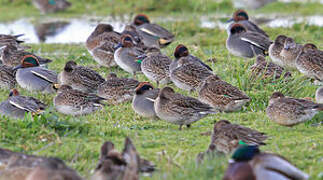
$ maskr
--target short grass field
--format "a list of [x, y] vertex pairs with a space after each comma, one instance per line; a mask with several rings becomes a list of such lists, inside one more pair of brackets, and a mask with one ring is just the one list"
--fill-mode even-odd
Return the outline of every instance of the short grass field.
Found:
[[[100, 147], [104, 141], [111, 140], [121, 151], [126, 135], [132, 139], [140, 155], [154, 162], [157, 166], [157, 171], [150, 177], [142, 177], [142, 179], [221, 179], [228, 164], [229, 156], [218, 156], [199, 165], [194, 162], [198, 153], [207, 150], [211, 137], [200, 134], [212, 130], [213, 124], [217, 121], [223, 119], [264, 132], [269, 136], [266, 146], [261, 147], [261, 150], [276, 153], [285, 157], [302, 170], [309, 174], [312, 179], [323, 179], [323, 127], [319, 124], [323, 119], [323, 112], [319, 113], [310, 121], [290, 128], [281, 126], [269, 120], [265, 113], [269, 96], [275, 91], [281, 91], [286, 95], [300, 98], [305, 97], [314, 98], [315, 92], [318, 87], [313, 84], [311, 80], [296, 71], [292, 71], [292, 79], [286, 82], [282, 80], [272, 83], [260, 80], [254, 81], [249, 80], [250, 74], [248, 68], [254, 63], [255, 59], [247, 60], [230, 55], [225, 46], [227, 35], [225, 30], [200, 27], [200, 15], [206, 15], [210, 17], [214, 14], [223, 14], [229, 17], [234, 10], [230, 2], [211, 0], [179, 0], [175, 1], [167, 0], [156, 1], [140, 0], [135, 1], [123, 0], [70, 0], [74, 5], [65, 12], [47, 15], [51, 17], [81, 17], [89, 15], [102, 16], [117, 16], [122, 14], [133, 15], [140, 12], [144, 12], [151, 17], [152, 21], [166, 17], [184, 17], [180, 21], [158, 22], [176, 35], [176, 41], [161, 51], [173, 58], [174, 48], [180, 43], [187, 45], [191, 54], [201, 58], [205, 62], [223, 79], [238, 87], [251, 97], [251, 102], [239, 112], [231, 113], [221, 113], [209, 116], [193, 124], [191, 128], [185, 128], [179, 132], [178, 126], [159, 120], [154, 120], [143, 118], [135, 114], [131, 107], [131, 102], [113, 106], [107, 106], [102, 110], [87, 116], [77, 117], [63, 115], [55, 111], [52, 100], [55, 94], [32, 93], [19, 88], [21, 94], [36, 97], [48, 104], [48, 109], [42, 116], [33, 118], [27, 117], [23, 120], [17, 120], [4, 117], [0, 118], [0, 147], [28, 154], [59, 157], [86, 178], [91, 176], [98, 160]], [[105, 77], [109, 72], [116, 72], [119, 76], [132, 77], [119, 68], [99, 68], [88, 52], [83, 44], [27, 44], [32, 47], [32, 51], [54, 60], [48, 68], [60, 72], [68, 60], [74, 60], [79, 64], [91, 67]], [[270, 28], [262, 26], [272, 39], [281, 34], [293, 37], [299, 43], [311, 42], [323, 50], [323, 27], [308, 25], [304, 22], [287, 28]], [[250, 11], [250, 16], [258, 14], [289, 14], [292, 16], [323, 15], [323, 5], [313, 2], [305, 4], [276, 2], [258, 10]], [[46, 17], [38, 12], [28, 0], [0, 0], [0, 21], [9, 21], [22, 17], [31, 17], [36, 19]], [[5, 100], [9, 94], [8, 90], [0, 89], [0, 101]], [[170, 84], [178, 92], [197, 98], [197, 93], [190, 93], [182, 91]], [[142, 73], [137, 77], [142, 81], [148, 81]]]

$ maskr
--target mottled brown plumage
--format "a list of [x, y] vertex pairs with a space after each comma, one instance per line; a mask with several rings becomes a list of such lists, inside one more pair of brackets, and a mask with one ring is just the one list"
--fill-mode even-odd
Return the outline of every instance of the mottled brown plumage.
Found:
[[284, 67], [292, 69], [296, 69], [296, 59], [300, 52], [301, 52], [302, 46], [302, 45], [296, 43], [293, 38], [287, 37], [289, 38], [286, 38], [284, 43], [284, 47], [281, 51], [280, 56], [281, 56], [283, 61]]
[[280, 55], [281, 51], [283, 50], [285, 41], [287, 38], [288, 37], [284, 35], [280, 35], [278, 36], [277, 36], [274, 42], [274, 43], [271, 44], [269, 48], [269, 55], [272, 61], [276, 64], [282, 67], [288, 67], [288, 64], [285, 63], [283, 56]]

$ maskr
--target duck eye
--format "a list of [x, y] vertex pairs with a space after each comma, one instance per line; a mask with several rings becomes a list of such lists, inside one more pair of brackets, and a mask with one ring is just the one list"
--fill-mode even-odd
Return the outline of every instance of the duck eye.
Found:
[[126, 41], [131, 41], [132, 43], [132, 39], [129, 37], [127, 37], [123, 40]]

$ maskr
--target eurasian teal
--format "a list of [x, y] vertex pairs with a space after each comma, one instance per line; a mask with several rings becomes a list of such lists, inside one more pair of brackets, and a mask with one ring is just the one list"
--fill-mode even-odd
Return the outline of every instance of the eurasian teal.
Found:
[[287, 37], [289, 38], [286, 38], [284, 43], [284, 47], [281, 51], [280, 55], [282, 58], [284, 65], [284, 67], [292, 69], [296, 69], [296, 59], [299, 54], [300, 53], [302, 49], [302, 45], [296, 43], [293, 38]]
[[142, 38], [143, 43], [148, 47], [164, 47], [168, 45], [174, 41], [174, 35], [164, 28], [156, 24], [152, 24], [147, 16], [143, 14], [139, 14], [134, 18], [133, 25], [136, 26], [137, 30]]
[[234, 162], [229, 164], [229, 165], [222, 180], [281, 180], [293, 179], [302, 180], [306, 180], [310, 176], [300, 170], [283, 157], [282, 156], [270, 153], [260, 152], [258, 146], [250, 145], [243, 145], [236, 149], [236, 150], [232, 156]]
[[13, 67], [19, 65], [21, 62], [21, 58], [22, 60], [24, 56], [32, 56], [36, 57], [40, 65], [46, 64], [52, 62], [52, 60], [40, 57], [32, 53], [22, 50], [18, 50], [16, 46], [11, 45], [7, 45], [3, 50], [1, 58], [2, 59], [2, 63], [8, 66], [9, 66]]
[[102, 109], [103, 105], [105, 105], [101, 102], [105, 99], [94, 94], [85, 93], [81, 91], [74, 89], [72, 89], [72, 87], [68, 85], [61, 85], [58, 89], [57, 94], [54, 98], [54, 105], [57, 111], [63, 114], [66, 114], [75, 116], [82, 115], [86, 115], [94, 112], [98, 110]]
[[250, 69], [252, 73], [251, 78], [252, 80], [260, 78], [263, 79], [270, 79], [274, 80], [279, 79], [282, 77], [286, 78], [291, 77], [291, 73], [286, 71], [285, 70], [284, 68], [278, 65], [271, 62], [267, 62], [264, 56], [260, 55], [258, 55], [256, 61], [256, 63], [250, 67]]
[[316, 99], [316, 103], [318, 103], [323, 104], [323, 86], [319, 88], [318, 88], [316, 92], [316, 97], [315, 95]]
[[55, 86], [57, 83], [57, 76], [56, 72], [40, 67], [39, 61], [38, 58], [32, 55], [27, 55], [23, 57], [22, 56], [21, 64], [15, 67], [14, 70], [17, 70], [15, 75], [17, 83], [23, 88], [28, 90], [31, 91], [40, 91], [44, 93], [51, 93], [55, 92]]
[[299, 55], [297, 56], [296, 61], [295, 63], [298, 70], [305, 75], [309, 77], [313, 78], [321, 83], [323, 83], [323, 51], [318, 50], [316, 46], [313, 44], [305, 44], [302, 48]]
[[[20, 50], [28, 48], [28, 47], [22, 45], [20, 44], [24, 42], [25, 41], [17, 39], [25, 34], [12, 35], [2, 34], [0, 34], [0, 48], [2, 48], [8, 45], [14, 46], [18, 49]], [[0, 56], [2, 53], [1, 51]]]
[[66, 0], [32, 0], [33, 3], [35, 7], [39, 9], [43, 14], [48, 13], [53, 13], [59, 11], [63, 11], [71, 6], [71, 3]]
[[139, 172], [150, 172], [154, 171], [155, 167], [150, 161], [145, 160], [140, 157], [137, 151], [130, 138], [127, 137], [125, 140], [124, 148], [122, 153], [119, 153], [115, 148], [113, 143], [109, 141], [105, 142], [101, 147], [100, 159], [93, 175], [90, 180], [105, 180], [110, 179], [131, 180], [135, 180], [139, 179]]
[[146, 50], [145, 54], [141, 56], [142, 60], [141, 65], [141, 69], [143, 73], [148, 79], [157, 83], [157, 88], [159, 85], [159, 83], [164, 84], [166, 84], [170, 82], [169, 68], [172, 61], [169, 57], [161, 53], [159, 49], [155, 47], [152, 47], [147, 50]]
[[154, 102], [148, 99], [152, 99], [154, 100], [158, 97], [159, 89], [155, 89], [149, 82], [141, 82], [137, 87], [135, 91], [135, 94], [132, 101], [132, 107], [135, 112], [141, 116], [148, 118], [157, 118], [157, 116], [154, 107]]
[[281, 125], [288, 126], [293, 126], [298, 124], [312, 119], [319, 111], [323, 111], [323, 104], [318, 104], [308, 100], [302, 99], [293, 98], [289, 97], [285, 97], [282, 93], [278, 92], [274, 92], [270, 98], [268, 108], [267, 106], [266, 112], [267, 116], [273, 121]]
[[286, 66], [285, 62], [283, 58], [280, 54], [284, 47], [284, 45], [285, 41], [288, 37], [284, 35], [280, 35], [278, 36], [277, 36], [274, 42], [274, 43], [271, 44], [269, 48], [269, 55], [271, 59], [273, 62], [274, 63], [282, 67], [286, 67]]
[[12, 89], [7, 100], [3, 101], [0, 105], [0, 114], [11, 117], [19, 119], [23, 119], [27, 113], [31, 113], [32, 115], [36, 115], [40, 114], [45, 110], [46, 106], [46, 105], [37, 99], [32, 97], [23, 96], [19, 95], [19, 93], [16, 89]]
[[107, 80], [98, 86], [98, 96], [99, 96], [106, 99], [108, 103], [113, 104], [118, 104], [124, 102], [131, 101], [133, 98], [135, 91], [136, 88], [139, 83], [137, 80], [129, 78], [118, 78], [116, 74], [112, 73], [111, 73], [107, 76]]
[[93, 70], [87, 67], [77, 65], [77, 63], [73, 61], [68, 61], [65, 65], [64, 69], [58, 76], [58, 80], [60, 84], [65, 84], [70, 86], [74, 89], [85, 92], [90, 93], [96, 92], [99, 85], [103, 83], [105, 80], [100, 74]]
[[[249, 17], [246, 11], [239, 9], [234, 13], [232, 18], [226, 22], [231, 22], [238, 23], [242, 25], [246, 28], [247, 31], [252, 31], [261, 34], [266, 37], [269, 38], [269, 36], [260, 28], [255, 24], [253, 22], [249, 21]], [[228, 28], [228, 31], [232, 30], [231, 29], [230, 25]]]
[[120, 33], [114, 31], [112, 26], [109, 24], [99, 24], [91, 34], [88, 38], [86, 42], [86, 46], [90, 54], [93, 56], [94, 60], [102, 66], [107, 67], [111, 67], [116, 65], [114, 60], [114, 56], [115, 48], [118, 44], [121, 36]]
[[139, 61], [138, 62], [137, 57], [142, 55], [145, 53], [139, 49], [135, 47], [131, 36], [129, 35], [122, 35], [121, 39], [121, 43], [116, 51], [115, 50], [114, 57], [115, 61], [118, 66], [124, 70], [130, 73], [135, 77], [136, 76], [136, 72], [141, 71], [141, 61]]
[[135, 26], [131, 24], [130, 25], [126, 25], [124, 29], [121, 33], [122, 34], [127, 34], [131, 36], [135, 45], [136, 46], [144, 50], [147, 50], [148, 49], [147, 45], [146, 47], [142, 40], [143, 39], [137, 30], [136, 26]]
[[15, 87], [16, 85], [15, 75], [13, 70], [11, 69], [13, 68], [5, 65], [0, 65], [0, 88], [3, 89], [11, 89]]
[[260, 54], [263, 55], [267, 55], [270, 44], [271, 45], [272, 41], [262, 34], [257, 32], [251, 31], [247, 31], [245, 27], [244, 26], [240, 24], [234, 23], [228, 31], [228, 37], [226, 42], [226, 46], [230, 53], [236, 56], [247, 58], [252, 58]]
[[216, 110], [227, 112], [231, 112], [240, 110], [243, 105], [250, 101], [250, 98], [243, 92], [236, 87], [222, 80], [216, 75], [211, 75], [206, 79], [202, 83], [199, 88], [199, 94], [198, 99], [202, 102], [210, 105], [211, 106]]
[[191, 124], [203, 118], [209, 114], [215, 114], [216, 112], [212, 110], [212, 107], [206, 104], [205, 104], [194, 98], [190, 97], [177, 93], [170, 87], [164, 87], [159, 93], [157, 99], [149, 99], [154, 101], [154, 105], [155, 111], [158, 117], [163, 120], [167, 121], [167, 122], [179, 125], [179, 130], [181, 130], [183, 125], [190, 127]]

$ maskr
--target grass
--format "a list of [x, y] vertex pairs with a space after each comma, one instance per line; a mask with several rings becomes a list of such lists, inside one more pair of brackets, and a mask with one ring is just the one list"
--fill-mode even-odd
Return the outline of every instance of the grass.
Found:
[[[166, 22], [160, 23], [176, 35], [176, 41], [162, 51], [171, 57], [177, 44], [182, 43], [188, 46], [191, 54], [198, 56], [213, 68], [214, 72], [228, 82], [238, 87], [247, 93], [253, 100], [239, 112], [231, 113], [221, 113], [207, 117], [193, 124], [191, 128], [178, 131], [178, 126], [167, 123], [161, 120], [157, 121], [139, 117], [132, 111], [130, 102], [114, 106], [107, 106], [101, 111], [82, 117], [75, 117], [63, 115], [54, 110], [52, 100], [55, 95], [46, 95], [38, 93], [32, 93], [19, 88], [21, 94], [37, 97], [50, 106], [44, 115], [36, 118], [27, 117], [23, 120], [18, 120], [2, 117], [0, 121], [0, 147], [29, 154], [59, 157], [85, 177], [89, 177], [94, 169], [98, 159], [100, 146], [104, 141], [109, 140], [113, 141], [118, 149], [122, 149], [124, 137], [128, 136], [132, 138], [139, 153], [146, 158], [153, 161], [159, 169], [151, 178], [143, 176], [143, 179], [221, 179], [229, 157], [217, 157], [213, 160], [208, 161], [199, 166], [195, 165], [195, 158], [198, 153], [207, 149], [211, 137], [199, 135], [203, 132], [210, 131], [215, 121], [223, 119], [265, 132], [270, 136], [265, 147], [261, 147], [261, 150], [280, 154], [288, 159], [299, 168], [311, 175], [311, 179], [322, 179], [323, 168], [322, 126], [311, 126], [323, 120], [323, 113], [317, 114], [313, 120], [291, 128], [278, 125], [268, 119], [264, 112], [268, 102], [268, 97], [275, 91], [281, 91], [289, 96], [314, 98], [316, 87], [309, 80], [296, 71], [292, 72], [293, 77], [291, 81], [271, 83], [260, 81], [253, 82], [249, 80], [249, 74], [248, 67], [253, 63], [255, 59], [245, 60], [229, 54], [225, 47], [226, 34], [225, 30], [201, 28], [194, 15], [212, 11], [227, 4], [222, 12], [232, 12], [229, 1], [222, 1], [218, 4], [213, 1], [171, 1], [166, 5], [159, 8], [162, 2], [141, 0], [134, 3], [130, 1], [107, 1], [91, 0], [91, 5], [84, 0], [72, 1], [75, 5], [68, 12], [48, 15], [52, 17], [69, 17], [87, 14], [105, 15], [131, 8], [131, 13], [136, 13], [142, 11], [155, 15], [162, 14], [171, 10], [173, 14], [180, 13], [187, 15], [190, 8], [194, 11], [187, 20], [179, 22]], [[104, 77], [110, 72], [115, 72], [120, 76], [131, 77], [119, 68], [98, 68], [83, 44], [30, 44], [32, 50], [54, 60], [48, 67], [58, 72], [62, 70], [66, 61], [74, 60], [79, 64], [91, 66]], [[292, 27], [275, 29], [263, 27], [273, 40], [278, 34], [285, 34], [295, 38], [298, 43], [312, 42], [323, 48], [322, 28], [303, 24], [296, 24]], [[0, 1], [0, 12], [4, 9], [12, 9], [8, 14], [0, 14], [0, 20], [10, 19], [25, 16], [38, 18], [42, 16], [30, 5], [29, 1], [18, 0], [11, 4], [6, 1]], [[253, 13], [269, 13], [281, 11], [280, 2], [268, 6]], [[299, 12], [310, 12], [307, 8], [313, 6], [307, 3], [304, 7], [293, 6], [285, 12], [292, 12], [294, 7], [300, 8]], [[8, 90], [0, 89], [0, 101], [5, 100], [8, 94]], [[177, 92], [197, 97], [196, 93], [190, 94], [175, 88]], [[313, 13], [322, 14], [321, 9], [313, 8]], [[148, 81], [143, 75], [139, 75], [139, 80]], [[216, 62], [208, 62], [209, 58], [215, 58]], [[17, 11], [22, 8], [26, 11]], [[105, 9], [101, 7], [106, 3]]]

